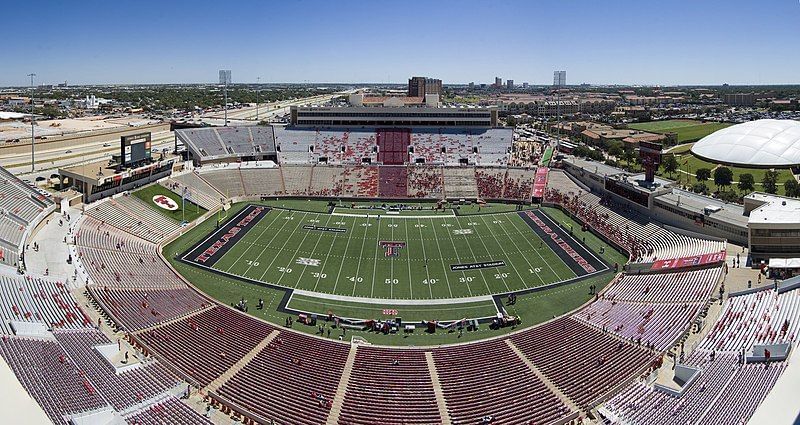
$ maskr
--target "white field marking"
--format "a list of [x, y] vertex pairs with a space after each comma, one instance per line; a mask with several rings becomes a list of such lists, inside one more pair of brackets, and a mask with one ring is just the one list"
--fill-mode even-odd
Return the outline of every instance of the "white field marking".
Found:
[[[476, 256], [466, 235], [464, 235], [464, 240], [468, 247], [473, 257], [473, 262], [478, 262], [477, 256]], [[493, 292], [489, 285], [484, 273], [483, 269], [478, 269], [480, 273], [484, 280], [486, 286], [489, 293], [493, 293]], [[451, 241], [455, 247], [454, 240], [452, 236], [448, 231], [448, 235], [450, 236]], [[501, 280], [509, 291], [508, 286], [505, 282], [505, 278], [502, 278]], [[456, 219], [457, 225], [458, 223], [459, 228], [462, 227], [458, 219]], [[487, 250], [487, 255], [492, 254]], [[483, 244], [482, 238], [478, 237], [479, 238]]]
[[[297, 283], [295, 284], [295, 288], [298, 286], [308, 266], [314, 266], [318, 267], [321, 261], [317, 259], [306, 258], [308, 259], [303, 260], [312, 260], [302, 263], [303, 267], [302, 271], [298, 277]], [[323, 235], [328, 233], [324, 231], [320, 231], [316, 242], [311, 252], [316, 256], [316, 250], [319, 243]], [[329, 214], [325, 223], [325, 227], [328, 227], [331, 217]], [[299, 260], [296, 263], [301, 264]], [[321, 276], [321, 270], [319, 275]]]
[[297, 229], [301, 227], [304, 219], [309, 214], [305, 212], [301, 220], [297, 220], [298, 224], [293, 230], [291, 234], [285, 240], [283, 244], [279, 250], [278, 249], [278, 254], [275, 255], [270, 263], [265, 269], [264, 273], [260, 276], [259, 281], [263, 281], [265, 275], [267, 274], [277, 258], [278, 258], [279, 254], [283, 251], [289, 240], [291, 240], [295, 233]]
[[[511, 265], [515, 272], [519, 277], [524, 288], [525, 285], [525, 277], [521, 274], [520, 274], [511, 258], [505, 249], [496, 236], [494, 232], [490, 232], [508, 261]], [[481, 215], [481, 220], [489, 227], [484, 218]], [[481, 237], [481, 241], [486, 249], [486, 246]], [[525, 258], [524, 254], [520, 252], [519, 255]], [[506, 283], [506, 287], [507, 287], [511, 293], [511, 290]], [[500, 227], [504, 229], [504, 226], [500, 226]], [[514, 242], [510, 239], [509, 237], [509, 241]], [[503, 230], [506, 235], [505, 230]], [[505, 284], [505, 280], [503, 279], [503, 280]]]
[[[537, 269], [530, 262], [527, 257], [528, 256], [521, 252], [518, 254], [521, 255], [525, 260], [531, 270]], [[505, 236], [511, 241], [511, 238], [510, 233], [508, 233], [505, 226], [500, 226], [503, 230]], [[530, 238], [524, 237], [523, 238], [526, 242], [533, 250], [533, 251], [538, 253], [531, 243], [529, 239]], [[535, 273], [537, 278], [539, 279], [542, 284], [546, 284], [539, 273]], [[508, 221], [512, 222], [512, 226], [513, 225], [513, 221], [515, 220], [511, 219]], [[525, 283], [525, 279], [523, 277], [523, 284]], [[555, 278], [560, 278], [557, 274]], [[540, 254], [540, 258], [542, 258]], [[495, 239], [497, 239], [496, 236]], [[521, 274], [520, 277], [522, 277]], [[485, 223], [485, 218], [484, 221]], [[516, 225], [515, 228], [516, 230]], [[501, 246], [502, 248], [502, 243]]]
[[[335, 293], [340, 277], [344, 262], [345, 262], [347, 253], [352, 236], [355, 232], [357, 220], [354, 219], [352, 227], [349, 234], [345, 249], [343, 253], [343, 257], [340, 263], [339, 269], [336, 276], [336, 280], [334, 282], [334, 286], [331, 292]], [[329, 252], [330, 254], [330, 249]], [[359, 263], [360, 265], [360, 260]]]
[[[391, 218], [406, 219], [431, 218], [452, 218], [457, 216], [452, 212], [449, 214], [423, 215], [392, 215]], [[338, 216], [350, 217], [365, 218], [377, 218], [378, 215], [385, 216], [385, 213], [377, 214], [363, 213], [365, 214], [345, 213], [341, 213], [335, 212], [335, 208], [334, 211], [331, 215]]]
[[[354, 279], [353, 283], [354, 285], [352, 295], [355, 296], [356, 289], [360, 275], [360, 268], [362, 261], [364, 248], [367, 237], [368, 229], [372, 226], [365, 226], [372, 223], [369, 223], [369, 218], [367, 218], [365, 223], [362, 224], [365, 230], [365, 232], [362, 238], [362, 242], [361, 247], [359, 252], [357, 268], [356, 272], [353, 277]], [[345, 260], [346, 262], [346, 258], [343, 258], [343, 264]]]
[[[389, 259], [390, 263], [390, 298], [393, 298], [394, 276], [393, 277], [394, 269], [394, 262], [395, 256], [391, 256]], [[394, 220], [392, 220], [390, 228], [391, 228], [390, 240], [394, 242], [394, 230], [395, 226], [393, 226], [394, 222]]]
[[454, 229], [453, 232], [454, 235], [468, 235], [473, 234], [473, 229], [469, 228], [466, 228], [462, 229]]
[[378, 251], [377, 246], [380, 239], [380, 231], [381, 227], [377, 225], [377, 231], [375, 243], [373, 247], [375, 250], [375, 254], [373, 268], [371, 288], [370, 297], [374, 297], [374, 292], [375, 278], [377, 266]]
[[295, 264], [303, 266], [312, 266], [316, 267], [320, 266], [321, 262], [321, 260], [312, 258], [300, 257], [298, 257], [295, 262]]
[[[272, 222], [268, 225], [263, 228], [256, 239], [259, 240], [267, 230], [269, 230], [282, 214], [283, 210], [278, 210]], [[254, 243], [246, 248], [244, 253], [231, 264], [232, 265], [223, 271], [230, 272], [234, 265], [239, 262], [242, 258], [246, 258], [248, 253], [255, 245]], [[263, 251], [252, 260], [252, 261], [246, 270], [240, 276], [246, 276], [249, 272], [255, 263], [257, 263]], [[287, 223], [288, 221], [286, 219], [281, 228], [276, 234], [280, 232]], [[273, 234], [273, 239], [275, 236]]]
[[[444, 261], [444, 256], [441, 251], [441, 247], [439, 243], [439, 239], [436, 235], [436, 231], [434, 227], [434, 238], [436, 242], [437, 248], [439, 251], [439, 257], [442, 263], [445, 275], [446, 277], [448, 272], [448, 268]], [[464, 271], [461, 271], [461, 274], [464, 279], [464, 283], [466, 284], [469, 295], [472, 296], [471, 287], [470, 289], [469, 281]], [[460, 256], [454, 244], [453, 243], [454, 250], [458, 263], [461, 263]], [[431, 219], [431, 223], [433, 227], [433, 222]], [[445, 233], [449, 235], [449, 231]], [[451, 238], [451, 244], [452, 242], [452, 236]], [[449, 286], [449, 280], [448, 282], [448, 288]]]
[[[427, 279], [430, 280], [430, 275], [427, 266], [427, 256], [424, 244], [425, 244], [420, 224], [418, 219], [417, 227], [419, 231], [420, 235], [420, 242], [422, 247], [423, 255], [424, 267]], [[430, 298], [433, 298], [431, 285], [428, 285], [430, 294]], [[450, 291], [450, 295], [452, 298], [452, 291]], [[449, 279], [448, 282], [447, 280], [449, 290]], [[445, 277], [447, 278], [446, 272]], [[409, 266], [410, 268], [410, 261]]]
[[[386, 305], [387, 301], [391, 301], [392, 305], [439, 305], [467, 303], [486, 301], [493, 301], [492, 295], [485, 295], [460, 298], [422, 299], [402, 299], [374, 298], [351, 296], [335, 294], [322, 294], [325, 299], [365, 304], [379, 304]], [[320, 293], [300, 289], [296, 289], [293, 294], [313, 298], [320, 298]]]
[[[293, 263], [293, 259], [297, 257], [300, 252], [300, 248], [302, 248], [303, 244], [307, 238], [311, 231], [306, 231], [304, 236], [300, 243], [293, 254], [289, 259], [284, 269], [289, 269]], [[287, 273], [283, 272], [278, 279], [277, 284], [279, 284], [283, 278]], [[319, 215], [316, 215], [317, 218], [314, 219], [310, 222], [318, 222]], [[306, 221], [305, 215], [301, 221], [301, 222], [306, 223], [311, 221]], [[294, 234], [294, 231], [287, 240], [287, 242], [291, 239]], [[298, 285], [299, 281], [299, 277], [294, 286], [295, 287]], [[330, 215], [327, 219], [330, 220]], [[298, 229], [296, 227], [295, 231]], [[326, 224], [327, 227], [327, 221]], [[305, 271], [305, 266], [304, 269]]]
[[[553, 269], [549, 262], [545, 261], [539, 250], [535, 248], [528, 238], [526, 238], [529, 244], [533, 249], [542, 261], [550, 270], [557, 279], [563, 280], [559, 274]], [[562, 263], [573, 275], [569, 278], [577, 276], [555, 252], [540, 238], [542, 241], [542, 246], [546, 248], [555, 254], [555, 255]], [[522, 224], [526, 226], [532, 233], [538, 237], [538, 235], [523, 219]], [[514, 220], [511, 220], [516, 229], [519, 230]]]
[[[411, 269], [410, 243], [411, 241], [408, 234], [408, 222], [405, 220], [404, 225], [406, 237], [406, 251], [408, 251], [408, 255], [406, 261], [408, 268], [408, 274], [410, 294], [410, 298], [414, 299], [413, 298], [413, 281]], [[421, 244], [424, 241], [420, 241]], [[427, 267], [426, 270], [427, 272]]]
[[[318, 275], [313, 290], [316, 291], [319, 283], [322, 277], [321, 277], [328, 263], [328, 260], [336, 241], [338, 240], [340, 233], [336, 232], [334, 234], [324, 259], [323, 266]], [[354, 226], [352, 226], [350, 230], [346, 233], [349, 233], [348, 238], [349, 243], [349, 238], [352, 234]]]

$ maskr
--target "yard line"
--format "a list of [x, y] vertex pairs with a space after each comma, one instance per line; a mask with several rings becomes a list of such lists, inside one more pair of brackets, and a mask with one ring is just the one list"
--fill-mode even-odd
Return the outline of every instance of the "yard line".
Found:
[[[528, 259], [526, 255], [520, 249], [519, 256], [520, 254], [529, 266], [531, 271], [537, 268], [533, 266], [533, 265]], [[530, 241], [528, 237], [530, 235], [525, 235], [526, 237], [524, 237], [525, 241], [532, 247], [534, 252], [542, 258], [542, 257], [538, 252], [533, 246]], [[503, 231], [505, 236], [509, 238], [509, 241], [511, 241], [511, 234], [507, 230], [505, 226], [502, 226]], [[539, 273], [534, 273], [544, 286], [545, 282]], [[514, 217], [509, 217], [513, 226]], [[525, 284], [525, 279], [523, 279], [523, 284]], [[514, 233], [519, 233], [518, 231]]]
[[[393, 275], [394, 265], [394, 261], [395, 257], [391, 255], [390, 259], [390, 298], [394, 298], [393, 295], [394, 280]], [[392, 219], [391, 225], [391, 229], [390, 240], [394, 242], [394, 220]]]
[[363, 254], [364, 247], [369, 227], [371, 227], [369, 221], [369, 217], [367, 217], [365, 223], [361, 225], [365, 228], [364, 236], [362, 238], [362, 242], [361, 247], [358, 258], [357, 270], [354, 276], [354, 285], [353, 290], [351, 295], [355, 296], [356, 288], [359, 282], [358, 281]]
[[[350, 232], [348, 238], [345, 249], [342, 256], [342, 261], [340, 262], [340, 266], [335, 280], [333, 289], [332, 289], [331, 293], [335, 293], [343, 266], [344, 264], [351, 239], [356, 227], [357, 220], [355, 218]], [[360, 265], [360, 259], [359, 262]]]
[[[426, 276], [428, 280], [428, 285], [430, 293], [430, 297], [433, 298], [432, 291], [432, 286], [430, 282], [431, 280], [429, 272], [427, 266], [427, 256], [425, 251], [424, 242], [424, 237], [421, 230], [421, 226], [418, 219], [419, 230], [420, 236], [420, 241], [422, 245], [423, 255], [425, 263], [424, 266], [426, 272]], [[451, 299], [453, 296], [452, 290], [450, 286], [449, 279], [447, 275], [446, 269], [443, 268], [445, 279]]]
[[[322, 273], [324, 269], [336, 240], [339, 238], [339, 233], [337, 232], [333, 234], [333, 239], [330, 244], [324, 260], [323, 259], [322, 267], [314, 285], [313, 291], [316, 292], [319, 283], [321, 279]], [[349, 233], [352, 234], [352, 229]]]
[[[371, 298], [374, 297], [374, 291], [375, 277], [377, 266], [378, 251], [376, 247], [375, 249], [375, 254], [373, 267], [372, 280], [370, 296]], [[380, 240], [380, 226], [377, 226], [378, 230], [376, 237], [375, 247], [376, 246], [377, 246]], [[380, 221], [379, 217], [377, 220]]]
[[[251, 249], [257, 244], [252, 243], [244, 250], [246, 251], [225, 270], [226, 272], [230, 272], [233, 267], [241, 258], [246, 256]], [[263, 228], [256, 239], [257, 242], [261, 237], [274, 223], [282, 213], [282, 210], [278, 210], [273, 222]], [[258, 260], [263, 251], [253, 260], [244, 273], [233, 273], [242, 276], [246, 276], [249, 271]], [[289, 220], [285, 220], [284, 224], [281, 226], [281, 230], [286, 225]]]
[[[503, 246], [497, 238], [494, 232], [490, 232], [497, 243], [500, 247], [507, 259], [511, 264], [515, 272], [519, 277], [524, 287], [525, 284], [525, 279], [522, 274], [519, 273], [510, 257]], [[483, 216], [480, 216], [480, 218], [484, 223], [488, 230], [488, 224]], [[506, 235], [505, 230], [505, 226], [498, 226], [501, 227]], [[485, 249], [486, 246], [481, 237], [481, 241]], [[526, 257], [522, 252], [518, 253], [524, 258]], [[506, 283], [507, 288], [511, 293], [511, 290]], [[505, 279], [503, 279], [504, 285], [505, 283]], [[511, 241], [510, 237], [508, 241]], [[488, 253], [488, 247], [487, 250]]]
[[[447, 267], [444, 262], [443, 254], [439, 243], [439, 239], [435, 233], [435, 226], [433, 223], [433, 219], [431, 219], [431, 225], [433, 228], [433, 235], [437, 245], [437, 249], [439, 250], [439, 255], [441, 260], [445, 275], [447, 278]], [[464, 271], [461, 271], [462, 276], [467, 287], [469, 295], [472, 296], [471, 288], [470, 288], [467, 277]], [[453, 244], [455, 254], [458, 262], [461, 263], [460, 257], [458, 253], [458, 250], [455, 246], [455, 244]], [[448, 288], [450, 288], [449, 283], [448, 279]], [[452, 242], [452, 236], [451, 238], [451, 244]], [[452, 290], [451, 293], [452, 296]]]
[[[543, 257], [537, 248], [533, 246], [529, 238], [525, 238], [526, 240], [543, 262], [559, 280], [566, 280], [561, 277]], [[562, 263], [571, 273], [571, 270], [561, 258], [556, 255], [556, 256]], [[523, 221], [523, 223], [526, 227], [532, 233], [538, 237], [534, 231]], [[549, 246], [542, 241], [542, 246], [550, 250]], [[513, 225], [518, 229], [514, 220], [511, 220]], [[578, 276], [572, 272], [572, 276], [568, 276], [567, 278]], [[526, 234], [524, 233], [520, 231], [521, 234]]]
[[[413, 294], [413, 281], [411, 269], [411, 260], [410, 249], [407, 249], [408, 253], [407, 257], [406, 262], [408, 266], [408, 273], [410, 294], [410, 298], [414, 299]], [[408, 245], [410, 245], [410, 238], [408, 232], [408, 220], [404, 220], [404, 225], [406, 236], [406, 240]], [[424, 244], [423, 246], [423, 257], [424, 255]], [[426, 275], [427, 273], [427, 266], [426, 268]], [[420, 241], [421, 244], [424, 241]], [[431, 297], [432, 299], [432, 294]]]
[[[487, 290], [490, 294], [494, 292], [490, 287], [483, 271], [483, 269], [478, 269], [481, 275], [487, 288]], [[473, 251], [471, 245], [467, 239], [467, 235], [463, 235], [466, 243], [473, 257], [473, 262], [477, 262], [478, 260]], [[457, 251], [454, 240], [452, 236], [452, 232], [448, 229], [448, 235], [450, 238], [455, 250]], [[456, 218], [456, 221], [460, 229], [464, 230], [463, 229], [460, 223], [459, 218]]]
[[[323, 231], [319, 231], [319, 235], [313, 249], [312, 250], [312, 254], [310, 255], [316, 255], [316, 250], [319, 243], [322, 238], [323, 235], [328, 232]], [[295, 289], [298, 286], [304, 274], [304, 273], [308, 267], [307, 263], [306, 265], [304, 265], [295, 285]], [[328, 227], [328, 225], [332, 216], [328, 214], [328, 217], [325, 223], [325, 227]]]
[[[291, 234], [286, 239], [281, 247], [278, 251], [279, 253], [282, 252], [289, 240], [291, 240], [295, 233], [297, 229], [301, 227], [304, 220], [308, 213], [304, 213], [303, 217], [298, 221], [298, 225], [294, 228]], [[263, 281], [264, 277], [270, 269], [273, 264], [278, 257], [278, 255], [275, 255], [269, 265], [266, 267], [264, 272], [258, 280]]]

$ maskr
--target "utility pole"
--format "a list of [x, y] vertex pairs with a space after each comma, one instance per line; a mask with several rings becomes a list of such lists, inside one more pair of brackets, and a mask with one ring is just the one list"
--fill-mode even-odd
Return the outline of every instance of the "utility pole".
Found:
[[31, 142], [31, 170], [32, 174], [35, 170], [34, 145], [35, 142], [34, 129], [35, 122], [34, 121], [34, 89], [35, 91], [34, 82], [34, 78], [37, 74], [33, 73], [27, 75], [31, 78]]

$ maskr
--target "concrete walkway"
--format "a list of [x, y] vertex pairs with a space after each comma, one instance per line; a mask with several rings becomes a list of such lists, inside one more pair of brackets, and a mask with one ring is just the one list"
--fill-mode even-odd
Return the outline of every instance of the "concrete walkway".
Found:
[[338, 423], [338, 419], [341, 413], [347, 389], [347, 385], [353, 370], [357, 349], [357, 345], [351, 344], [350, 350], [338, 385], [336, 393], [335, 393], [326, 423], [328, 425], [335, 425]]
[[[70, 280], [74, 275], [74, 266], [66, 263], [69, 253], [69, 248], [64, 238], [69, 235], [71, 227], [78, 221], [80, 214], [76, 209], [68, 211], [72, 222], [67, 221], [60, 213], [55, 212], [45, 219], [34, 236], [28, 243], [26, 251], [25, 262], [27, 274], [35, 276], [46, 276], [52, 279], [64, 281]], [[39, 251], [33, 249], [34, 243], [38, 243]], [[63, 225], [58, 225], [60, 219]], [[44, 273], [49, 270], [49, 274]]]
[[528, 359], [513, 343], [510, 339], [506, 339], [505, 341], [512, 350], [528, 367], [545, 385], [553, 393], [573, 412], [579, 412], [582, 410], [567, 396]]
[[274, 330], [249, 352], [226, 371], [206, 386], [202, 392], [207, 394], [209, 392], [215, 392], [232, 378], [248, 364], [273, 340], [280, 334], [280, 330]]
[[450, 425], [451, 423], [445, 399], [434, 361], [432, 352], [426, 350], [425, 355], [430, 375], [438, 409], [443, 425]]

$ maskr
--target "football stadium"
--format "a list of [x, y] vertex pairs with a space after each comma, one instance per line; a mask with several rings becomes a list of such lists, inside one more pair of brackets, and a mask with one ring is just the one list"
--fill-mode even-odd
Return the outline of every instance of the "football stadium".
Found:
[[163, 1], [130, 2], [4, 1], [0, 109], [0, 425], [800, 425], [800, 93], [798, 45], [799, 1], [622, 2], [440, 1]]
[[[797, 222], [795, 201], [755, 192], [742, 211], [684, 191], [653, 175], [660, 162], [660, 150], [643, 142], [639, 150], [648, 171], [640, 175], [553, 152], [544, 142], [521, 158], [511, 129], [495, 126], [492, 108], [419, 108], [402, 115], [403, 108], [365, 107], [293, 108], [289, 125], [184, 128], [175, 131], [175, 147], [185, 146], [184, 156], [154, 159], [148, 133], [121, 137], [120, 154], [109, 164], [66, 167], [59, 172], [75, 193], [72, 197], [44, 195], [3, 169], [2, 262], [19, 273], [2, 275], [3, 336], [0, 351], [8, 369], [53, 423], [264, 423], [268, 424], [479, 423], [571, 424], [584, 423], [657, 424], [716, 422], [742, 423], [780, 402], [796, 375], [788, 367], [800, 316], [798, 278], [746, 280], [737, 274], [741, 253], [771, 259], [784, 251], [767, 232], [786, 232]], [[63, 256], [67, 265], [38, 264], [41, 251]], [[771, 224], [756, 232], [760, 216], [785, 218], [783, 227]], [[50, 279], [50, 266], [69, 271], [66, 279]], [[695, 147], [703, 155], [706, 138]]]

